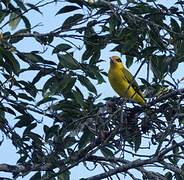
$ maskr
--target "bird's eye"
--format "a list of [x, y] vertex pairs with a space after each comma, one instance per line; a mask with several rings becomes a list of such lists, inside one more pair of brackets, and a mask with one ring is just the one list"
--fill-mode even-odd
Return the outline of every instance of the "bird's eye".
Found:
[[122, 62], [120, 58], [119, 59], [118, 57], [117, 62]]

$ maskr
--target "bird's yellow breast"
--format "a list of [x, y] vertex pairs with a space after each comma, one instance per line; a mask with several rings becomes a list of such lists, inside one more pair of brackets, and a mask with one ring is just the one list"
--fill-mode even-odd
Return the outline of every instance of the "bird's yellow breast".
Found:
[[114, 90], [121, 96], [126, 97], [128, 96], [128, 91], [132, 90], [127, 88], [131, 88], [129, 86], [129, 84], [126, 80], [126, 79], [123, 74], [123, 71], [122, 70], [118, 70], [116, 69], [110, 68], [108, 75], [109, 81]]
[[130, 99], [140, 104], [140, 105], [144, 105], [145, 103], [145, 99], [144, 101], [143, 96], [139, 96], [141, 95], [135, 91], [133, 87], [132, 87], [130, 82], [128, 82], [125, 76], [125, 74], [124, 67], [116, 67], [112, 65], [109, 70], [108, 74], [108, 78], [111, 85], [115, 92], [120, 96], [125, 98]]

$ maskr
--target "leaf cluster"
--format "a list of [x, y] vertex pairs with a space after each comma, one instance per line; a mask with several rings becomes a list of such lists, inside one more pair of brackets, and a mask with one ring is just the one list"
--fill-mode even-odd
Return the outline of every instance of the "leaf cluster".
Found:
[[[3, 31], [0, 35], [0, 127], [2, 134], [8, 136], [17, 150], [19, 157], [17, 164], [25, 165], [25, 171], [8, 169], [7, 171], [12, 173], [14, 178], [27, 175], [30, 171], [37, 171], [30, 179], [69, 179], [72, 168], [81, 162], [88, 169], [88, 162], [92, 162], [95, 168], [101, 165], [105, 172], [100, 174], [98, 178], [106, 178], [115, 175], [120, 179], [119, 174], [126, 174], [133, 178], [132, 169], [138, 170], [142, 175], [144, 179], [152, 179], [171, 178], [183, 179], [184, 175], [180, 172], [183, 170], [183, 124], [184, 120], [183, 89], [179, 90], [179, 82], [173, 78], [173, 74], [183, 62], [183, 55], [184, 5], [182, 1], [177, 1], [171, 7], [152, 1], [129, 1], [125, 4], [121, 1], [82, 1], [67, 0], [66, 2], [54, 1], [47, 2], [41, 1], [36, 4], [26, 3], [20, 0], [12, 1], [0, 1], [0, 26]], [[103, 60], [103, 54], [108, 46], [112, 52], [117, 52], [125, 56], [127, 68], [137, 61], [142, 63], [147, 69], [147, 77], [140, 78], [142, 84], [141, 89], [145, 91], [148, 104], [144, 107], [139, 107], [131, 102], [126, 104], [126, 100], [109, 97], [101, 100], [103, 96], [98, 92], [98, 87], [104, 82], [107, 75], [106, 70], [101, 67]], [[32, 11], [42, 14], [41, 8], [54, 3], [60, 8], [54, 15], [62, 19], [57, 28], [49, 32], [42, 33], [38, 31], [33, 31], [34, 27], [31, 22], [31, 18], [27, 14]], [[25, 53], [17, 45], [29, 37], [41, 45], [42, 49], [33, 50], [29, 47]], [[146, 158], [147, 161], [141, 161], [136, 167], [128, 160], [130, 156]], [[146, 169], [151, 164], [165, 171], [165, 173], [155, 173]], [[145, 156], [145, 150], [150, 153]], [[153, 79], [149, 78], [153, 72]], [[150, 152], [151, 147], [155, 148]], [[3, 137], [0, 143], [4, 141]]]

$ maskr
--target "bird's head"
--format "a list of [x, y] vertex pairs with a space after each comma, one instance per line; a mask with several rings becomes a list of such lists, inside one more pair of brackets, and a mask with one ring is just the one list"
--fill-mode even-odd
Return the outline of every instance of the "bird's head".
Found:
[[118, 67], [123, 68], [124, 67], [120, 57], [116, 56], [112, 56], [111, 58], [110, 56], [110, 66]]

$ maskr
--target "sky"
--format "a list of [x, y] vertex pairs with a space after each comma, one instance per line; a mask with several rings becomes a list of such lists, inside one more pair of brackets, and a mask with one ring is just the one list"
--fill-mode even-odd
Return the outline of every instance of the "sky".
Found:
[[[50, 5], [47, 7], [41, 8], [43, 15], [40, 14], [34, 11], [27, 14], [31, 21], [33, 26], [39, 23], [41, 23], [43, 26], [38, 27], [34, 30], [42, 33], [46, 33], [58, 27], [61, 23], [64, 18], [58, 15], [59, 16], [54, 16], [56, 13], [61, 7], [61, 3], [59, 3], [55, 5], [54, 4]], [[12, 146], [10, 141], [5, 137], [7, 143], [3, 143], [0, 147], [0, 164], [5, 163], [11, 164], [15, 164], [16, 160], [18, 157], [15, 153], [16, 151], [14, 147]], [[34, 50], [41, 49], [41, 45], [30, 38], [27, 38], [26, 40], [20, 43], [19, 43], [17, 47], [22, 51]], [[109, 67], [109, 58], [113, 55], [120, 55], [119, 53], [111, 52], [110, 53], [110, 49], [112, 49], [112, 46], [106, 46], [108, 47], [103, 50], [102, 49], [102, 54], [101, 59], [106, 60], [105, 62], [101, 63], [101, 67], [107, 72]], [[103, 94], [104, 95], [100, 97], [99, 101], [104, 99], [105, 97], [114, 96], [117, 94], [112, 90], [107, 80], [107, 82], [97, 86], [98, 92]], [[85, 170], [81, 170], [82, 165], [81, 167], [77, 167], [72, 171], [71, 180], [76, 180], [76, 177], [83, 177], [84, 173], [86, 177], [89, 175], [94, 175], [94, 174], [99, 172], [100, 166], [97, 170], [90, 172], [92, 171]], [[175, 79], [180, 79], [184, 76], [182, 67], [181, 64], [178, 70], [174, 75]], [[138, 64], [134, 64], [129, 69], [132, 74], [135, 74], [137, 69], [139, 68]], [[146, 67], [144, 66], [139, 73], [137, 77], [145, 77], [146, 75], [146, 70], [145, 72]], [[160, 1], [160, 2], [168, 5], [172, 3], [172, 1], [164, 0]], [[5, 176], [8, 174], [0, 172], [0, 176]], [[47, 56], [51, 58], [51, 52], [48, 52]], [[23, 78], [25, 79], [29, 79], [29, 75], [28, 75]], [[32, 0], [31, 3], [37, 2], [39, 2], [35, 0]], [[30, 2], [29, 0], [25, 0], [25, 2]], [[183, 83], [181, 83], [181, 86], [183, 86]], [[137, 78], [138, 82], [141, 82], [138, 80]], [[130, 178], [125, 178], [128, 179]]]

